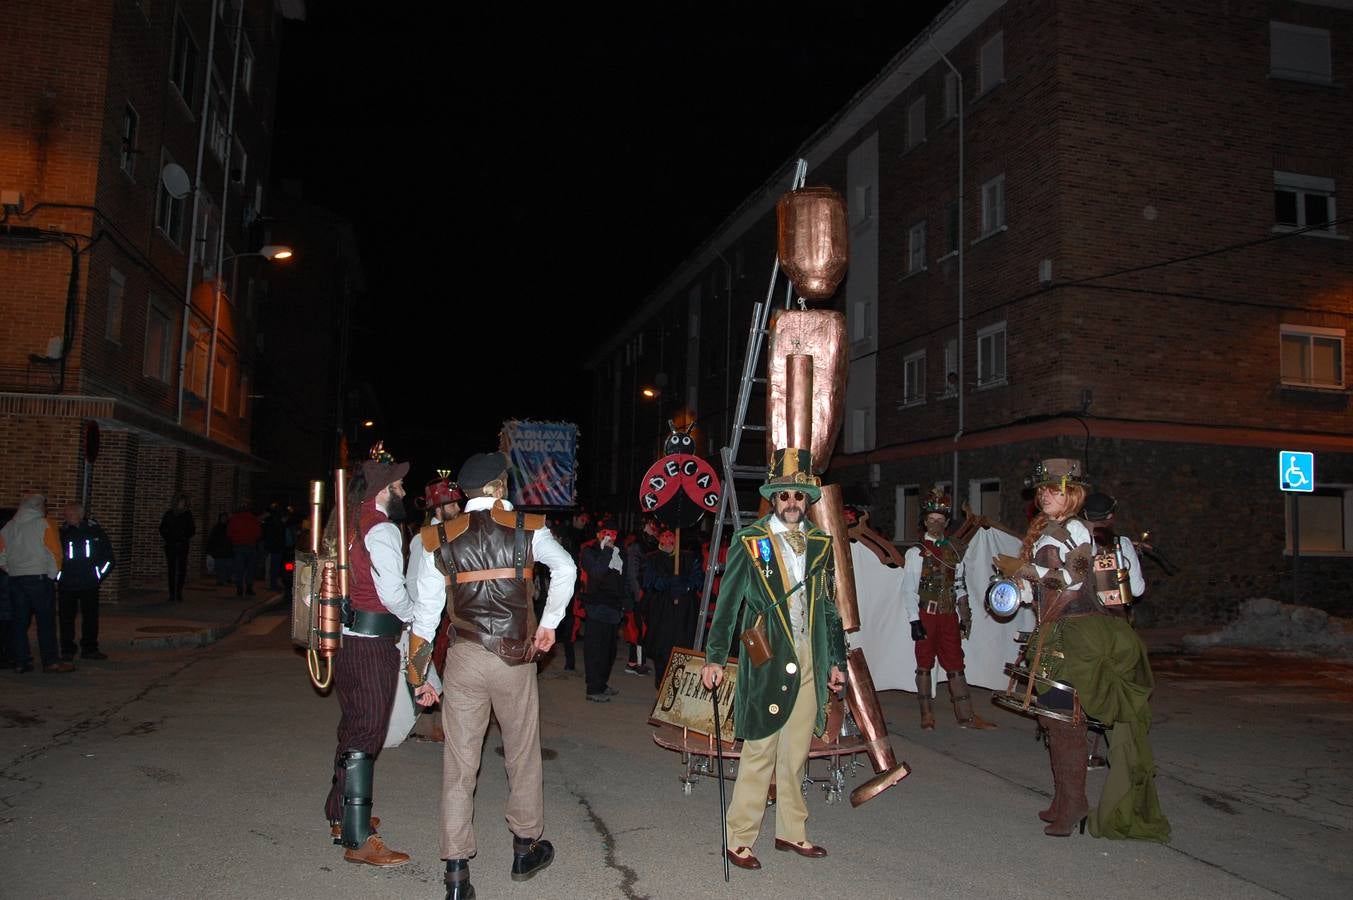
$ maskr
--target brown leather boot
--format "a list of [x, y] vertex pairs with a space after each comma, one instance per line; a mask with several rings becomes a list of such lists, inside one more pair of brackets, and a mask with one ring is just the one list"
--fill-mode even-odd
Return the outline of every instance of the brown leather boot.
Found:
[[1077, 724], [1053, 720], [1048, 723], [1049, 727], [1050, 750], [1055, 779], [1062, 802], [1061, 808], [1055, 811], [1056, 818], [1043, 830], [1048, 836], [1069, 836], [1078, 823], [1083, 831], [1089, 807], [1085, 789], [1086, 779], [1086, 726], [1083, 721]]
[[360, 847], [347, 849], [344, 854], [344, 859], [349, 862], [356, 863], [363, 863], [380, 867], [390, 867], [402, 865], [410, 860], [410, 856], [405, 853], [389, 849], [378, 834], [371, 834]]
[[1058, 817], [1061, 804], [1061, 793], [1059, 789], [1056, 766], [1052, 764], [1052, 750], [1050, 730], [1048, 726], [1049, 719], [1039, 717], [1040, 728], [1049, 753], [1050, 766], [1053, 776], [1054, 788], [1052, 800], [1048, 808], [1038, 813], [1038, 819], [1048, 823], [1052, 822]]
[[933, 730], [935, 726], [933, 707], [931, 673], [929, 669], [916, 669], [917, 694], [921, 713], [921, 726], [923, 730]]
[[954, 708], [957, 721], [961, 727], [978, 730], [996, 729], [998, 726], [983, 719], [974, 712], [971, 701], [970, 690], [963, 671], [947, 673], [949, 694]]

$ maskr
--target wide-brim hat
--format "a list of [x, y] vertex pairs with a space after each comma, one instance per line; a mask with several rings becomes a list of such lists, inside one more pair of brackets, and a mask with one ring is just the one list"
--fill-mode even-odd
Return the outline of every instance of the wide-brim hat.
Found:
[[461, 468], [457, 481], [466, 492], [479, 492], [483, 487], [506, 473], [510, 465], [505, 454], [501, 452], [475, 454], [468, 458]]
[[362, 476], [366, 485], [362, 500], [371, 500], [390, 485], [404, 478], [410, 467], [409, 462], [386, 462], [379, 460], [365, 460], [362, 464]]
[[820, 499], [821, 493], [820, 480], [813, 472], [810, 449], [782, 448], [775, 451], [768, 469], [767, 481], [759, 487], [760, 495], [769, 500], [779, 491], [789, 489], [802, 491], [814, 502]]
[[1107, 519], [1113, 514], [1116, 507], [1116, 498], [1101, 492], [1095, 492], [1086, 497], [1082, 510], [1084, 517], [1090, 521], [1102, 521]]
[[1090, 486], [1090, 482], [1084, 471], [1081, 461], [1077, 459], [1063, 458], [1053, 458], [1040, 461], [1036, 466], [1031, 476], [1026, 479], [1026, 485], [1036, 489], [1043, 486], [1054, 486], [1062, 490], [1069, 485], [1076, 485], [1086, 489]]

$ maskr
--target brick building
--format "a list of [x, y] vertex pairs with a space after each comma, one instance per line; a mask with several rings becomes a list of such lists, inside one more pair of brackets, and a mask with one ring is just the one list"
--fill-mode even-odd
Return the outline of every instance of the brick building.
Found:
[[[281, 19], [304, 17], [303, 0], [96, 0], [77, 4], [14, 0], [6, 5], [0, 40], [0, 303], [0, 437], [8, 461], [0, 470], [0, 505], [13, 505], [25, 491], [43, 490], [57, 515], [61, 503], [84, 496], [114, 542], [120, 560], [106, 597], [132, 584], [159, 584], [164, 568], [157, 522], [176, 492], [187, 492], [199, 524], [192, 564], [201, 566], [201, 543], [216, 514], [246, 497], [260, 461], [251, 450], [255, 306], [266, 293], [266, 264], [256, 253], [269, 237], [264, 224]], [[86, 439], [92, 425], [99, 429], [98, 454]]]
[[[1292, 501], [1277, 489], [1278, 449], [1316, 451], [1317, 492], [1300, 500], [1302, 595], [1328, 610], [1353, 615], [1353, 451], [1344, 345], [1353, 305], [1353, 230], [1337, 211], [1338, 186], [1351, 177], [1347, 84], [1353, 77], [1353, 3], [1341, 1], [1195, 3], [954, 0], [795, 155], [809, 162], [808, 183], [832, 185], [848, 199], [852, 266], [832, 305], [846, 313], [851, 343], [845, 426], [827, 477], [872, 506], [874, 522], [901, 540], [914, 539], [917, 497], [935, 483], [958, 484], [959, 499], [1022, 529], [1029, 499], [1022, 480], [1039, 457], [1082, 457], [1097, 486], [1120, 497], [1120, 523], [1147, 530], [1179, 570], [1170, 578], [1152, 565], [1148, 608], [1158, 621], [1216, 619], [1250, 595], [1292, 599]], [[592, 361], [599, 384], [593, 429], [618, 449], [612, 457], [590, 460], [588, 482], [626, 508], [653, 448], [638, 387], [658, 379], [666, 385], [653, 421], [685, 408], [699, 416], [711, 457], [727, 441], [754, 302], [765, 299], [774, 253], [774, 202], [790, 186], [792, 162], [761, 186], [661, 285]], [[750, 421], [761, 421], [765, 400], [757, 394]]]

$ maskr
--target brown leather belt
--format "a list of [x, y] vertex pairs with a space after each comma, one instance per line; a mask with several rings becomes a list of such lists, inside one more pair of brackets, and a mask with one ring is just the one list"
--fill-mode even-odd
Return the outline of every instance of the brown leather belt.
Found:
[[[515, 568], [494, 568], [496, 569], [479, 570], [466, 572], [462, 571], [455, 572], [453, 583], [460, 584], [501, 579], [517, 579]], [[533, 576], [533, 566], [524, 566], [522, 578], [530, 580]]]
[[536, 656], [535, 644], [533, 639], [522, 640], [484, 634], [475, 630], [455, 626], [454, 631], [457, 636], [480, 645], [506, 662], [513, 665], [531, 662]]

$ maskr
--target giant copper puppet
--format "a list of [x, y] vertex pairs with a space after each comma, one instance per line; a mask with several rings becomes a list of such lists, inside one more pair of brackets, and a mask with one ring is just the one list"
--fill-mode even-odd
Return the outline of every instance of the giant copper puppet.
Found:
[[[845, 401], [847, 343], [844, 316], [837, 311], [801, 309], [780, 311], [771, 322], [768, 361], [768, 457], [781, 447], [809, 447], [819, 475], [830, 460]], [[783, 196], [777, 204], [778, 251], [781, 264], [801, 298], [813, 301], [832, 297], [844, 273], [847, 256], [845, 204], [840, 195], [828, 188], [816, 187], [797, 190]], [[862, 649], [854, 648], [848, 654], [847, 704], [866, 742], [866, 750], [877, 775], [851, 793], [851, 805], [858, 806], [905, 778], [911, 769], [896, 758]], [[837, 607], [846, 633], [856, 632], [860, 627], [851, 554], [840, 485], [823, 485], [821, 500], [810, 507], [810, 519], [833, 537], [837, 582]]]

